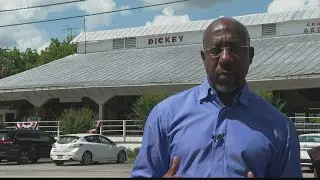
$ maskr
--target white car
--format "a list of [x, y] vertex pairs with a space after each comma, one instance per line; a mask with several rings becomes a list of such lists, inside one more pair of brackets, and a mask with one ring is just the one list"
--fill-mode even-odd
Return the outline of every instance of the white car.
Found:
[[128, 156], [126, 148], [121, 146], [117, 146], [113, 141], [102, 135], [96, 134], [70, 134], [68, 135], [64, 135], [59, 137], [56, 143], [54, 143], [50, 153], [50, 158], [54, 161], [56, 165], [63, 165], [67, 161], [77, 161], [85, 165], [89, 164], [93, 162], [110, 161], [115, 161], [118, 163], [124, 163], [127, 159]]
[[306, 166], [312, 167], [311, 159], [310, 158], [307, 152], [307, 150], [311, 149], [315, 147], [320, 146], [320, 133], [311, 133], [309, 134], [305, 134], [299, 135], [300, 147], [301, 165]]

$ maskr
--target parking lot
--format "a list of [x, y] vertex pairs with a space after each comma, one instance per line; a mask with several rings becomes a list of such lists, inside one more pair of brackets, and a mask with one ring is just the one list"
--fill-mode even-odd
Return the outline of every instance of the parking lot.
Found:
[[57, 166], [49, 160], [42, 160], [36, 164], [18, 165], [15, 163], [10, 163], [4, 162], [0, 163], [0, 177], [6, 177], [10, 178], [15, 177], [19, 178], [20, 177], [30, 178], [47, 177], [72, 177], [77, 178], [77, 177], [81, 178], [82, 177], [86, 178], [95, 177], [111, 177], [109, 178], [124, 177], [122, 178], [130, 177], [130, 172], [132, 163], [119, 164], [111, 163], [107, 163], [95, 164], [87, 166], [82, 166], [77, 163], [67, 163], [63, 166]]
[[[63, 166], [57, 166], [53, 164], [50, 160], [42, 159], [38, 164], [18, 165], [14, 162], [12, 163], [4, 162], [0, 163], [0, 177], [5, 177], [12, 178], [14, 177], [19, 178], [26, 177], [24, 178], [55, 177], [67, 177], [82, 178], [80, 177], [89, 178], [99, 177], [122, 178], [126, 178], [130, 177], [130, 171], [133, 164], [129, 162], [124, 164], [106, 163], [95, 164], [87, 166], [82, 166], [77, 163], [67, 163]], [[307, 178], [313, 178], [313, 173], [309, 171], [305, 168], [303, 168], [304, 172], [303, 176]]]

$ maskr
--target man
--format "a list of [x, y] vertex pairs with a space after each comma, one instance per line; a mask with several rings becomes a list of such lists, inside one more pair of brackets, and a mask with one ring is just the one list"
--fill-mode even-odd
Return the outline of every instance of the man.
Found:
[[292, 121], [270, 104], [249, 90], [245, 79], [254, 54], [253, 49], [250, 45], [250, 38], [247, 30], [244, 25], [233, 19], [224, 17], [215, 21], [206, 29], [203, 39], [203, 50], [201, 56], [208, 76], [201, 85], [177, 94], [159, 103], [150, 113], [145, 126], [142, 144], [131, 173], [132, 177], [258, 177], [302, 177], [300, 162], [300, 151], [298, 138]]

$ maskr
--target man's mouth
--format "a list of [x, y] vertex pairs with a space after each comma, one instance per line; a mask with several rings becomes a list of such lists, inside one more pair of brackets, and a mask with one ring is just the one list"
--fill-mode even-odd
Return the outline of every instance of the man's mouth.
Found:
[[232, 76], [232, 73], [230, 72], [224, 71], [222, 72], [221, 72], [217, 75], [220, 76]]

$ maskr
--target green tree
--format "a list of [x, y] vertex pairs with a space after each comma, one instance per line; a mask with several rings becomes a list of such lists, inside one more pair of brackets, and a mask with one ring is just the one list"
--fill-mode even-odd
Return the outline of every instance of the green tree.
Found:
[[37, 64], [39, 66], [53, 61], [70, 55], [76, 53], [77, 48], [76, 44], [73, 44], [71, 43], [72, 39], [69, 35], [65, 40], [61, 41], [58, 41], [60, 40], [56, 38], [52, 39], [50, 44], [45, 50], [41, 50], [39, 60]]
[[56, 38], [51, 39], [50, 45], [46, 48], [40, 52], [37, 52], [37, 50], [31, 49], [29, 48], [24, 51], [23, 52], [16, 48], [11, 49], [5, 52], [1, 52], [0, 63], [0, 69], [3, 64], [8, 70], [8, 76], [9, 76], [37, 67], [62, 58], [70, 55], [76, 53], [77, 48], [76, 44], [71, 43], [72, 38], [69, 35], [67, 38], [61, 41]]
[[94, 128], [95, 124], [95, 116], [90, 108], [81, 108], [77, 109], [66, 109], [56, 121], [60, 121], [60, 125], [62, 133], [65, 134], [84, 133], [93, 128]]
[[153, 93], [148, 93], [143, 95], [138, 99], [136, 103], [133, 104], [132, 108], [132, 112], [129, 116], [129, 118], [133, 120], [134, 124], [138, 125], [140, 127], [139, 128], [143, 129], [144, 127], [145, 122], [148, 116], [151, 111], [157, 104], [165, 99], [171, 95], [170, 93], [164, 92], [155, 92]]

